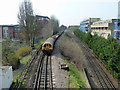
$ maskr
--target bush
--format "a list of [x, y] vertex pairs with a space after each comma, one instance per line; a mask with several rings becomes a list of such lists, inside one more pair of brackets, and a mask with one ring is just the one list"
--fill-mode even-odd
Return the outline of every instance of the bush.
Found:
[[18, 56], [23, 57], [27, 55], [29, 55], [32, 50], [33, 49], [29, 46], [25, 46], [27, 47], [20, 48], [15, 52]]
[[13, 68], [13, 69], [17, 69], [19, 67], [20, 61], [18, 54], [17, 56], [16, 53], [12, 53], [8, 56], [8, 60], [10, 64]]

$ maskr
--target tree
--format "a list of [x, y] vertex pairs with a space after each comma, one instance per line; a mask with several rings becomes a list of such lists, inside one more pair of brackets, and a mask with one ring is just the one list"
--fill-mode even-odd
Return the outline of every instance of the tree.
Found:
[[21, 30], [23, 34], [24, 38], [28, 44], [29, 43], [32, 47], [34, 47], [34, 43], [36, 31], [37, 29], [36, 30], [37, 25], [36, 22], [36, 18], [34, 14], [33, 15], [32, 3], [28, 0], [24, 0], [24, 2], [22, 2], [19, 8], [18, 18], [18, 22]]
[[9, 54], [13, 52], [14, 51], [14, 47], [12, 46], [11, 45], [12, 41], [11, 41], [8, 39], [6, 39], [6, 40], [2, 42], [2, 60], [3, 60], [8, 63], [8, 58], [7, 58]]
[[60, 31], [68, 29], [67, 28], [67, 26], [63, 25], [60, 26]]
[[53, 30], [53, 35], [59, 32], [59, 21], [53, 16], [51, 16], [50, 23], [51, 21], [51, 26]]

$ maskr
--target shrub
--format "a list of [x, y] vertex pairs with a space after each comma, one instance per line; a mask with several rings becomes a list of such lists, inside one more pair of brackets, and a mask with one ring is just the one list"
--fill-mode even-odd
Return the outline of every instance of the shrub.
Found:
[[13, 68], [13, 69], [17, 69], [19, 67], [20, 61], [19, 56], [14, 53], [12, 53], [8, 56], [8, 60], [10, 64]]
[[15, 52], [17, 55], [23, 57], [29, 54], [30, 54], [30, 53], [32, 50], [33, 49], [29, 46], [25, 46], [27, 47], [20, 48]]

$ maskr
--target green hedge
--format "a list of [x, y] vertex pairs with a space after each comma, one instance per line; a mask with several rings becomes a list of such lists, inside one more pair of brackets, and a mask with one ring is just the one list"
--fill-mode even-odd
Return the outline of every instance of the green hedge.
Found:
[[110, 37], [107, 39], [104, 38], [97, 35], [97, 34], [93, 36], [89, 33], [91, 32], [87, 33], [85, 33], [79, 30], [79, 29], [77, 30], [78, 29], [74, 30], [74, 34], [78, 37], [89, 46], [100, 59], [103, 60], [103, 61], [106, 65], [107, 67], [116, 78], [120, 80], [120, 46], [119, 42], [115, 39], [111, 37]]
[[23, 57], [27, 55], [29, 55], [32, 50], [33, 49], [29, 46], [25, 47], [23, 47], [18, 49], [18, 50], [13, 53], [9, 54], [7, 58], [9, 63], [12, 65], [13, 69], [17, 69], [19, 66], [20, 65], [20, 61], [21, 57]]
[[27, 47], [20, 48], [15, 52], [18, 56], [23, 57], [27, 55], [29, 55], [32, 50], [33, 49], [29, 46], [25, 46]]
[[12, 53], [8, 56], [8, 60], [10, 64], [11, 64], [13, 69], [17, 69], [19, 67], [20, 63], [20, 59], [18, 55], [15, 54], [17, 53]]

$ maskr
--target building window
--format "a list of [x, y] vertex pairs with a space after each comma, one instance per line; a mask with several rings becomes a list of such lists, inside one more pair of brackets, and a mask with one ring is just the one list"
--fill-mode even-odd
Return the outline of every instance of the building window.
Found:
[[22, 33], [19, 34], [22, 35]]
[[12, 35], [11, 31], [10, 34], [11, 35]]
[[17, 40], [17, 37], [16, 38]]
[[17, 33], [14, 34], [17, 35]]

